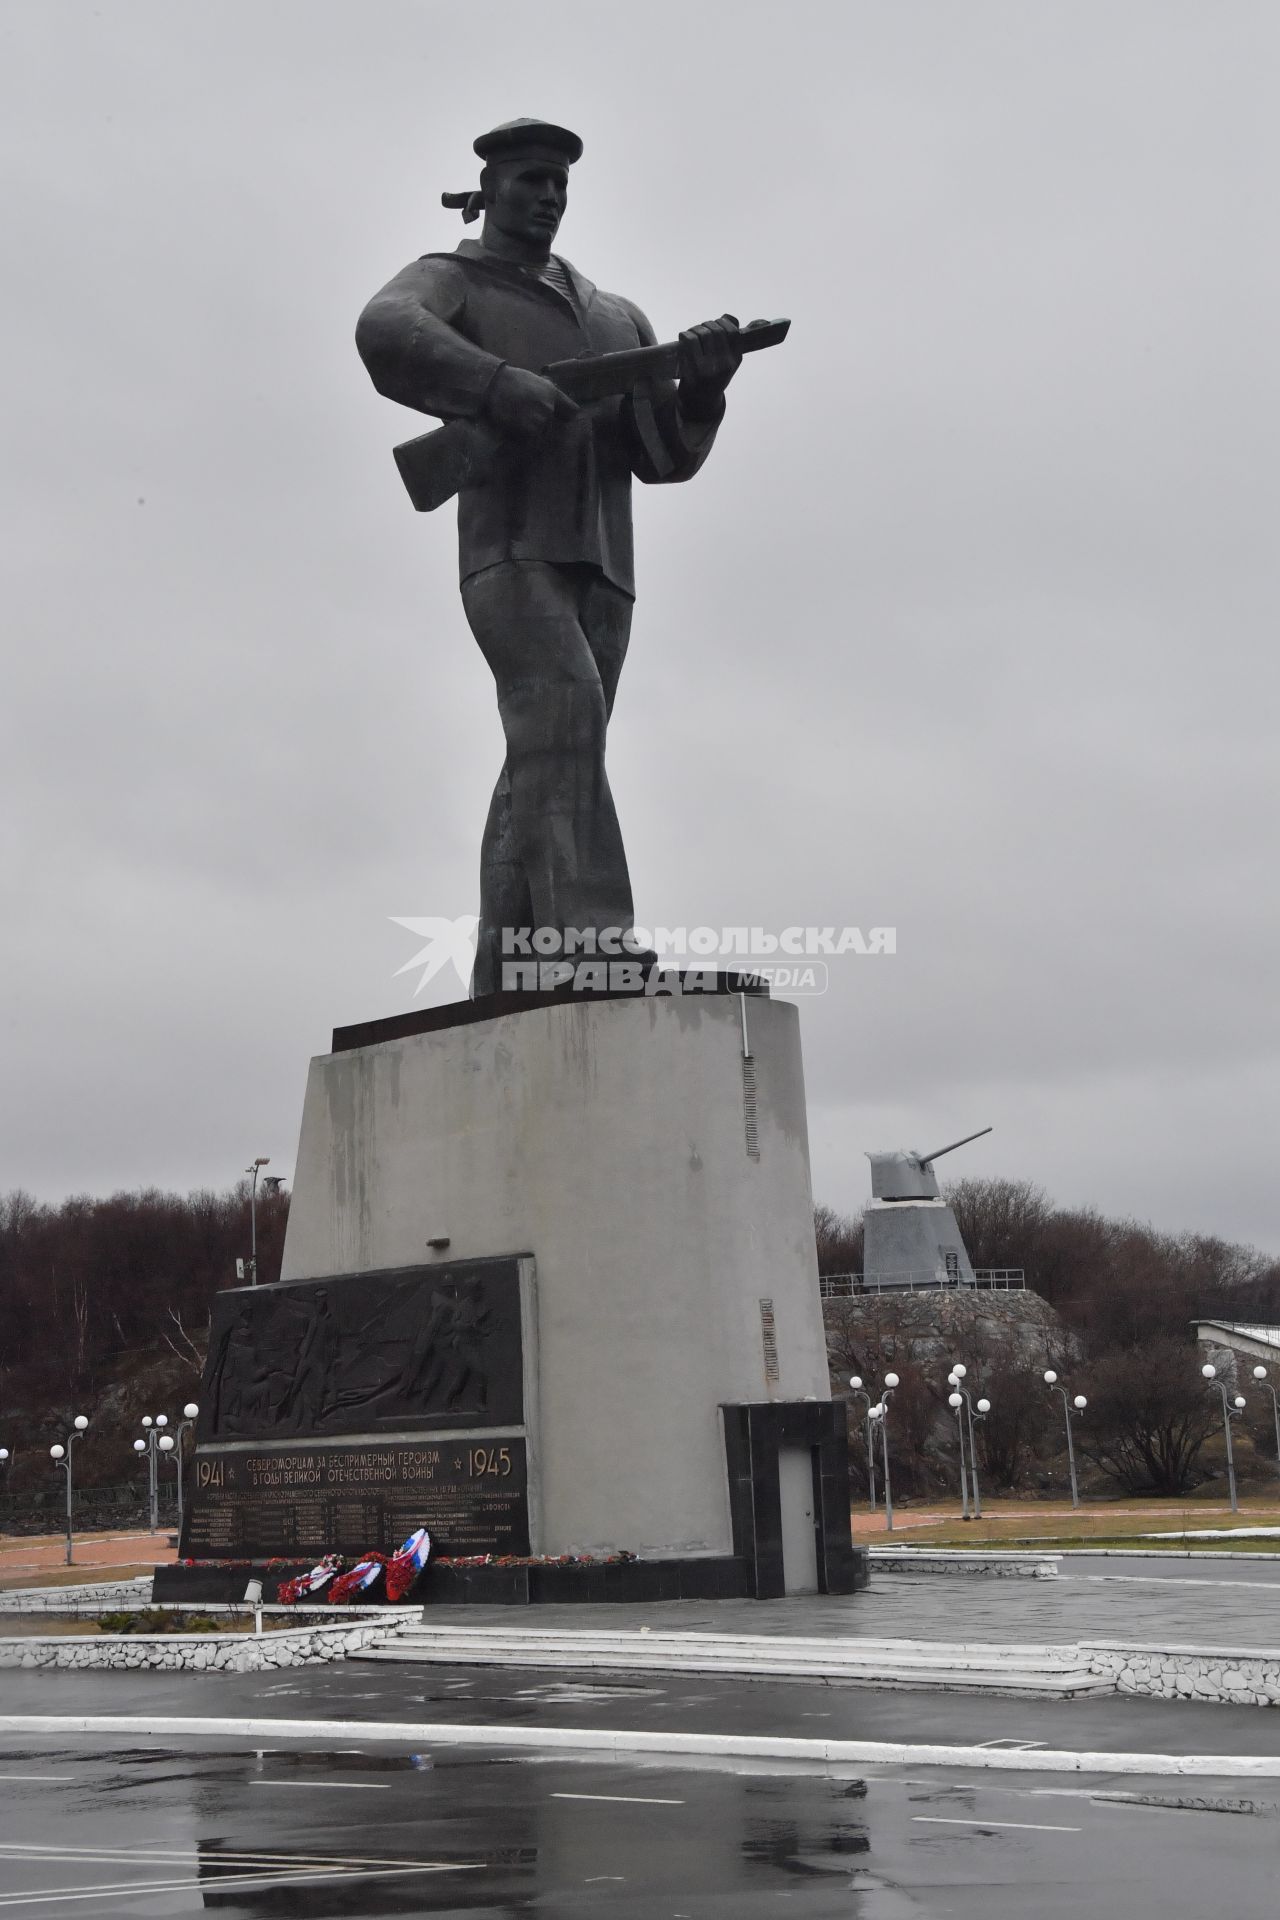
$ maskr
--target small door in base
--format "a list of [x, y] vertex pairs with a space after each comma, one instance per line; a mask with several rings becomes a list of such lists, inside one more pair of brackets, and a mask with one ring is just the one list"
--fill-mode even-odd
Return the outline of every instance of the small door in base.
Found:
[[818, 1577], [813, 1450], [809, 1447], [783, 1444], [779, 1449], [778, 1460], [784, 1587], [787, 1594], [817, 1593]]

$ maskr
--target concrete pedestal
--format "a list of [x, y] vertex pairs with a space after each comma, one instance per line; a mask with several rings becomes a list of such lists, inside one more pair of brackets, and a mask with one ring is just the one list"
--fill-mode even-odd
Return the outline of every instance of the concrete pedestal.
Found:
[[358, 1031], [356, 1043], [311, 1063], [282, 1275], [288, 1281], [510, 1255], [531, 1257], [534, 1282], [526, 1334], [537, 1382], [529, 1427], [530, 1537], [534, 1554], [634, 1552], [648, 1558], [734, 1554], [736, 1544], [725, 1453], [724, 1404], [830, 1400], [816, 1266], [802, 1064], [795, 1006], [734, 993], [673, 998], [567, 999], [476, 1019], [477, 1008], [458, 1010], [461, 1023], [405, 1034], [405, 1020]]
[[910, 1198], [894, 1200], [872, 1199], [864, 1209], [864, 1240], [863, 1271], [868, 1282], [874, 1280], [879, 1288], [945, 1284], [973, 1287], [976, 1279], [952, 1208], [942, 1198]]

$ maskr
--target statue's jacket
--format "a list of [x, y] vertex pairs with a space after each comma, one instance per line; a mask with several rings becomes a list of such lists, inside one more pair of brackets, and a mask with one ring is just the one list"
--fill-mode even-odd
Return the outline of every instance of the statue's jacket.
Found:
[[[503, 261], [473, 240], [464, 240], [453, 254], [428, 254], [404, 269], [366, 307], [357, 329], [357, 347], [377, 389], [387, 397], [443, 420], [480, 418], [489, 387], [504, 363], [535, 372], [556, 361], [655, 344], [655, 334], [643, 312], [626, 298], [602, 292], [557, 255], [573, 293], [571, 298], [525, 267]], [[481, 483], [461, 490], [458, 518], [461, 578], [511, 559], [590, 564], [625, 593], [634, 594], [631, 478], [655, 484], [686, 480], [699, 470], [713, 442], [723, 407], [707, 421], [682, 414], [674, 381], [652, 382], [629, 396], [594, 402], [532, 444], [511, 447]]]

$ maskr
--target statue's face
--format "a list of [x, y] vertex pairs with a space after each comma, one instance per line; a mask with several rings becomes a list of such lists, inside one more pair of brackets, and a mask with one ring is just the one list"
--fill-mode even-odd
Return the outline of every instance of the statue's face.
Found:
[[491, 176], [486, 202], [486, 219], [511, 239], [539, 248], [550, 248], [567, 206], [568, 168], [550, 159], [531, 156], [502, 163], [489, 169]]

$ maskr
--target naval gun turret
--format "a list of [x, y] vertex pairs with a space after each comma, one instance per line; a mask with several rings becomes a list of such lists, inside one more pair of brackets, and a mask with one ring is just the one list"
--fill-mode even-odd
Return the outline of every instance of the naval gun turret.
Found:
[[942, 1198], [933, 1165], [938, 1158], [994, 1130], [989, 1126], [928, 1154], [903, 1149], [869, 1154], [873, 1198], [864, 1211], [864, 1275], [866, 1284], [886, 1289], [935, 1285], [975, 1286], [976, 1279], [953, 1212]]
[[871, 1163], [873, 1198], [895, 1201], [909, 1199], [939, 1199], [940, 1191], [932, 1163], [944, 1155], [992, 1131], [990, 1126], [926, 1155], [903, 1149], [866, 1155]]

